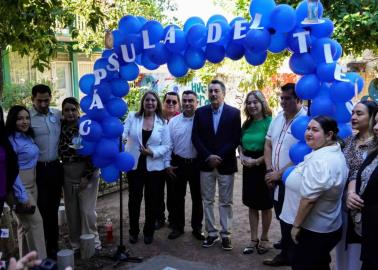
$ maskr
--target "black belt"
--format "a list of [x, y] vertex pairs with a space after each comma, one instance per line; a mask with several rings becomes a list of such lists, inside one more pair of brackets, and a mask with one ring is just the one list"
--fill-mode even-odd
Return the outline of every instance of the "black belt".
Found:
[[173, 159], [180, 163], [185, 164], [192, 164], [196, 162], [198, 160], [195, 158], [188, 158], [190, 159], [184, 158], [175, 154], [173, 154], [172, 156], [172, 160]]
[[54, 165], [60, 163], [60, 160], [58, 159], [51, 161], [39, 161], [38, 160], [37, 165], [48, 167], [46, 166]]

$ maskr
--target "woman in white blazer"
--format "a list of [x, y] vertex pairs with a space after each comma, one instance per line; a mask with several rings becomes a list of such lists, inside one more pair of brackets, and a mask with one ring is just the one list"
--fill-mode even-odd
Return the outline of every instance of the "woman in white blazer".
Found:
[[159, 188], [162, 184], [164, 171], [164, 156], [169, 151], [170, 145], [170, 139], [168, 127], [162, 115], [162, 106], [158, 96], [155, 92], [149, 91], [142, 96], [140, 107], [138, 112], [130, 112], [124, 124], [124, 132], [123, 136], [127, 141], [125, 149], [128, 152], [134, 157], [135, 164], [132, 170], [127, 174], [129, 183], [129, 200], [128, 204], [130, 225], [129, 234], [129, 241], [134, 244], [138, 241], [140, 209], [144, 191], [145, 209], [145, 222], [143, 230], [145, 244], [151, 244], [153, 240], [154, 228], [154, 224], [156, 219], [158, 194]]

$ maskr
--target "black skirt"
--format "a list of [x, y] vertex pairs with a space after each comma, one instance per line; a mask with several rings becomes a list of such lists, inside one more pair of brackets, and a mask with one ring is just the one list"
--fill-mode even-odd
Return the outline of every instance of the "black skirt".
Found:
[[[273, 190], [268, 187], [265, 182], [266, 167], [264, 163], [258, 166], [248, 167], [243, 166], [243, 179], [242, 198], [243, 204], [251, 208], [258, 210], [267, 210], [273, 208]], [[263, 151], [245, 151], [244, 155], [255, 159], [260, 157], [263, 155]]]

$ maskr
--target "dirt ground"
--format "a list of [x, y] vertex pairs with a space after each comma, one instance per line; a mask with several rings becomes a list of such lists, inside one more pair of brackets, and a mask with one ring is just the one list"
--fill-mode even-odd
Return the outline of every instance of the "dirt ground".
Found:
[[[233, 215], [234, 218], [232, 240], [233, 250], [229, 252], [223, 251], [219, 244], [207, 249], [201, 247], [201, 242], [192, 237], [190, 224], [191, 202], [189, 188], [187, 189], [186, 204], [186, 221], [185, 234], [174, 240], [168, 240], [167, 237], [171, 230], [167, 226], [155, 232], [154, 242], [148, 246], [143, 243], [143, 236], [141, 235], [138, 243], [133, 245], [128, 243], [128, 227], [129, 229], [127, 208], [128, 194], [127, 190], [123, 192], [124, 204], [123, 217], [124, 243], [132, 256], [141, 256], [146, 260], [153, 257], [161, 255], [169, 255], [181, 259], [215, 265], [217, 269], [233, 269], [237, 270], [272, 269], [262, 264], [263, 259], [273, 256], [279, 251], [273, 249], [263, 256], [256, 253], [249, 255], [243, 255], [242, 250], [248, 243], [250, 239], [250, 234], [248, 216], [248, 208], [242, 204], [241, 197], [242, 186], [241, 169], [235, 176]], [[99, 230], [102, 240], [106, 239], [104, 225], [107, 218], [111, 218], [113, 223], [114, 243], [108, 243], [104, 242], [104, 247], [100, 255], [113, 254], [119, 242], [119, 193], [114, 193], [100, 198], [97, 205]], [[98, 256], [86, 262], [78, 261], [77, 268], [90, 269], [96, 268], [101, 269], [111, 268], [113, 262], [101, 256]], [[273, 218], [270, 235], [270, 240], [274, 242], [280, 239], [278, 222]], [[129, 263], [119, 265], [119, 269], [131, 269], [138, 264]], [[143, 224], [144, 209], [142, 209], [141, 216], [141, 228]], [[279, 269], [289, 269], [286, 266]], [[215, 203], [216, 213], [218, 208]]]

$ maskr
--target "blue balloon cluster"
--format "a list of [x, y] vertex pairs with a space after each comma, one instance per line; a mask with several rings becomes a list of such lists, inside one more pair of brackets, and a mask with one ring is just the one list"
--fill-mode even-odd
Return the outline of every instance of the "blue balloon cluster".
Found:
[[[126, 15], [119, 21], [118, 28], [112, 31], [113, 47], [104, 51], [101, 58], [95, 62], [93, 73], [84, 75], [80, 81], [80, 89], [86, 95], [81, 101], [82, 110], [87, 114], [81, 118], [83, 129], [82, 135], [84, 139], [82, 152], [92, 156], [96, 166], [102, 168], [102, 176], [109, 181], [114, 181], [119, 171], [126, 171], [132, 168], [133, 161], [123, 153], [119, 153], [118, 140], [122, 133], [122, 124], [118, 119], [127, 112], [127, 105], [122, 98], [129, 92], [128, 82], [138, 78], [140, 65], [149, 70], [154, 70], [165, 64], [174, 77], [184, 77], [190, 69], [195, 70], [202, 68], [206, 62], [218, 63], [228, 58], [236, 61], [244, 57], [249, 64], [257, 66], [263, 64], [269, 53], [280, 53], [286, 49], [292, 52], [289, 63], [291, 69], [297, 74], [302, 76], [296, 86], [296, 94], [303, 99], [312, 100], [310, 110], [311, 116], [326, 115], [337, 119], [343, 137], [351, 133], [351, 129], [347, 124], [350, 120], [349, 100], [363, 88], [363, 79], [356, 73], [343, 73], [341, 67], [337, 62], [342, 54], [342, 47], [337, 41], [331, 38], [334, 28], [333, 21], [323, 17], [320, 24], [304, 24], [308, 7], [306, 0], [300, 2], [295, 9], [285, 4], [276, 4], [274, 0], [252, 0], [250, 6], [251, 21], [238, 16], [229, 22], [220, 14], [212, 15], [207, 22], [196, 16], [188, 18], [182, 28], [173, 24], [165, 26], [155, 20], [148, 20], [140, 16]], [[310, 118], [302, 117], [293, 122], [292, 132], [300, 142], [294, 145], [290, 151], [290, 157], [295, 164], [299, 163], [310, 150], [304, 142], [304, 131]], [[320, 2], [318, 10], [319, 18], [323, 13], [323, 7]]]

